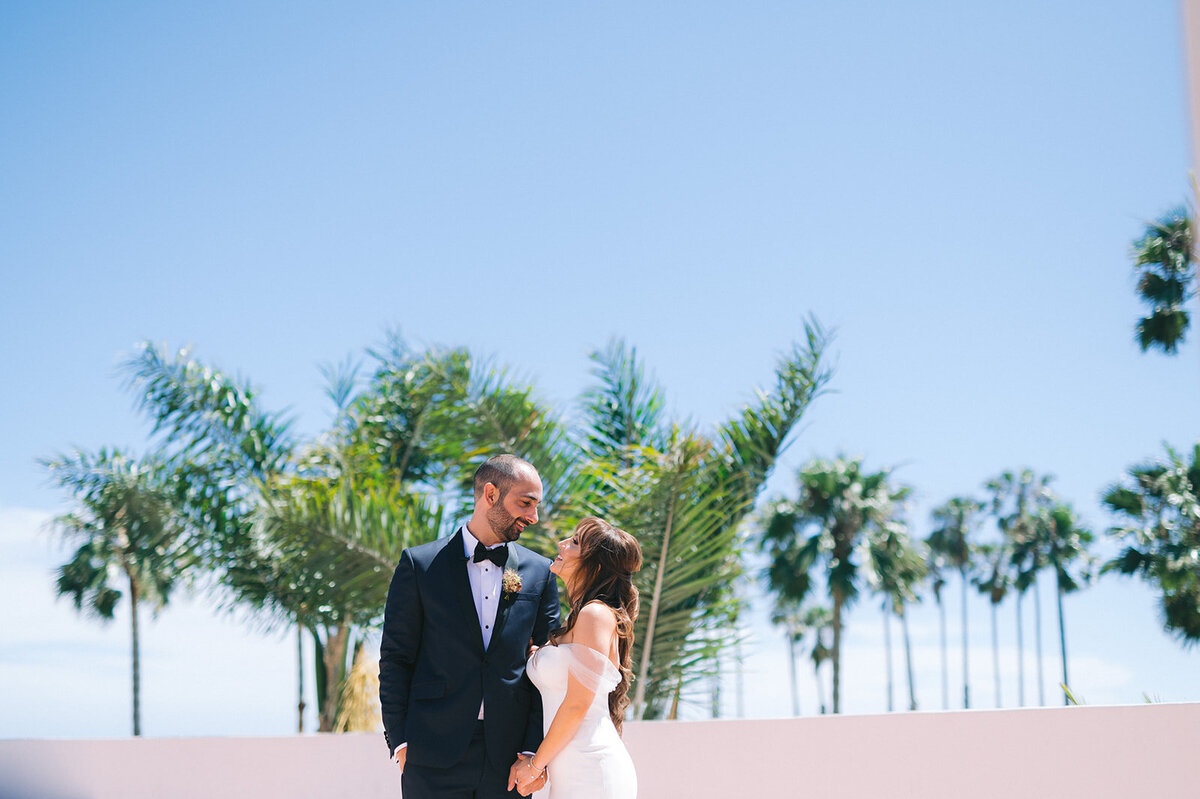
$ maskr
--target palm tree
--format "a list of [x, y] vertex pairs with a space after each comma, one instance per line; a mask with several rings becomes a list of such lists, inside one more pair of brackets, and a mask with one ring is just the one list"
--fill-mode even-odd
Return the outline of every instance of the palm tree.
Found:
[[[349, 658], [383, 607], [387, 575], [405, 546], [438, 536], [444, 515], [438, 497], [413, 485], [442, 477], [458, 492], [465, 466], [453, 459], [464, 451], [442, 444], [451, 439], [458, 448], [475, 443], [468, 432], [452, 439], [445, 428], [462, 418], [467, 401], [444, 378], [448, 361], [463, 362], [458, 353], [429, 355], [403, 353], [406, 362], [382, 361], [371, 385], [371, 397], [354, 396], [349, 379], [331, 382], [339, 413], [332, 429], [314, 441], [301, 444], [292, 439], [281, 417], [261, 411], [250, 387], [181, 352], [172, 355], [147, 344], [125, 365], [139, 402], [172, 447], [175, 461], [185, 465], [180, 499], [184, 514], [203, 535], [201, 553], [229, 590], [229, 600], [254, 608], [268, 626], [294, 622], [310, 632], [314, 643], [319, 730], [333, 730]], [[398, 385], [388, 379], [399, 372], [411, 379]], [[490, 420], [507, 420], [489, 405]]]
[[[829, 612], [827, 608], [810, 605], [801, 605], [778, 597], [771, 618], [772, 623], [783, 628], [789, 654], [789, 679], [792, 699], [793, 717], [801, 714], [797, 678], [797, 649], [811, 632], [815, 634], [813, 654], [821, 647], [820, 632], [829, 625]], [[820, 682], [818, 673], [818, 693], [820, 693]], [[814, 664], [819, 668], [819, 658]]]
[[804, 617], [807, 625], [814, 633], [814, 641], [810, 656], [813, 667], [820, 715], [825, 715], [828, 710], [823, 682], [821, 678], [821, 668], [823, 664], [831, 659], [831, 647], [825, 643], [827, 637], [826, 633], [832, 633], [832, 613], [830, 608], [822, 605], [812, 607]]
[[799, 694], [797, 678], [796, 661], [797, 656], [796, 648], [802, 642], [807, 630], [803, 625], [802, 608], [794, 603], [783, 602], [777, 601], [771, 616], [772, 624], [783, 628], [785, 639], [788, 645], [789, 684], [792, 701], [792, 716], [800, 716]]
[[775, 385], [709, 436], [664, 423], [657, 414], [658, 388], [645, 385], [634, 353], [620, 342], [592, 355], [599, 385], [585, 396], [588, 410], [584, 431], [590, 460], [573, 475], [570, 511], [563, 514], [564, 522], [591, 512], [614, 519], [639, 534], [645, 560], [637, 578], [642, 608], [635, 628], [635, 693], [632, 704], [633, 718], [658, 718], [668, 714], [686, 686], [711, 676], [718, 654], [737, 639], [736, 620], [741, 601], [732, 588], [741, 573], [742, 521], [747, 517], [789, 434], [831, 377], [823, 356], [829, 338], [814, 321], [806, 325], [806, 340], [778, 360]]
[[1173, 355], [1184, 340], [1191, 320], [1185, 305], [1196, 295], [1196, 261], [1194, 220], [1184, 205], [1165, 213], [1158, 221], [1148, 225], [1142, 237], [1134, 243], [1134, 265], [1138, 275], [1137, 292], [1141, 300], [1150, 306], [1150, 313], [1138, 321], [1136, 329], [1138, 343], [1143, 353], [1153, 346]]
[[926, 544], [926, 569], [935, 601], [938, 610], [942, 697], [944, 710], [949, 710], [948, 665], [948, 654], [945, 608], [942, 593], [947, 583], [945, 574], [946, 560], [942, 554], [934, 551]]
[[859, 565], [865, 559], [866, 532], [891, 518], [895, 505], [907, 492], [890, 485], [890, 470], [869, 473], [862, 470], [862, 458], [848, 459], [843, 457], [832, 461], [812, 460], [798, 472], [799, 496], [796, 501], [778, 500], [767, 506], [761, 525], [760, 540], [770, 559], [766, 574], [770, 589], [782, 597], [799, 602], [806, 598], [811, 587], [813, 571], [819, 566], [832, 602], [833, 713], [840, 712], [840, 663], [843, 614], [858, 596], [860, 589]]
[[635, 388], [642, 375], [618, 345], [599, 357], [600, 368], [612, 366], [615, 402], [592, 410], [587, 464], [580, 466], [578, 439], [533, 392], [502, 369], [461, 349], [413, 351], [396, 334], [371, 353], [377, 368], [360, 391], [351, 379], [330, 380], [338, 415], [332, 428], [311, 442], [293, 440], [285, 420], [259, 408], [251, 387], [181, 353], [172, 355], [146, 344], [126, 365], [131, 387], [185, 473], [181, 501], [185, 518], [200, 532], [204, 559], [228, 587], [232, 601], [252, 606], [271, 624], [298, 623], [314, 639], [320, 729], [333, 729], [348, 660], [383, 607], [387, 575], [404, 547], [451, 531], [455, 513], [470, 501], [472, 472], [480, 460], [500, 452], [513, 452], [536, 464], [547, 490], [542, 522], [529, 538], [532, 546], [550, 551], [555, 531], [585, 513], [601, 513], [641, 532], [648, 565], [638, 576], [644, 599], [635, 660], [639, 665], [638, 713], [659, 714], [684, 675], [698, 676], [729, 637], [724, 624], [736, 616], [737, 600], [728, 586], [740, 571], [738, 524], [752, 505], [791, 429], [830, 378], [821, 356], [828, 339], [814, 322], [807, 327], [808, 340], [781, 360], [775, 385], [709, 438], [659, 424], [654, 398]]
[[1002, 707], [999, 653], [997, 609], [1009, 591], [1011, 584], [1009, 553], [1006, 546], [1002, 544], [989, 544], [979, 547], [979, 551], [988, 567], [986, 571], [976, 578], [975, 582], [980, 592], [987, 595], [990, 603], [993, 658], [995, 707]]
[[963, 671], [963, 708], [970, 708], [969, 677], [968, 617], [967, 608], [968, 587], [973, 569], [976, 545], [971, 541], [978, 526], [978, 517], [982, 507], [981, 503], [969, 497], [955, 497], [933, 510], [931, 516], [934, 528], [926, 540], [930, 552], [942, 556], [959, 572], [961, 585], [962, 643]]
[[172, 505], [175, 476], [167, 466], [152, 456], [138, 461], [115, 450], [102, 449], [96, 453], [79, 451], [41, 462], [57, 485], [72, 492], [78, 508], [53, 520], [66, 538], [79, 544], [72, 559], [58, 569], [57, 594], [69, 596], [77, 609], [110, 621], [123, 594], [116, 582], [123, 579], [130, 604], [132, 658], [132, 735], [141, 736], [140, 705], [140, 651], [139, 608], [146, 603], [156, 612], [167, 604], [173, 588], [195, 562], [189, 538]]
[[[1072, 508], [1068, 505], [1059, 503], [1041, 512], [1038, 517], [1037, 536], [1040, 557], [1054, 570], [1056, 581], [1056, 598], [1058, 615], [1062, 664], [1062, 686], [1070, 686], [1062, 598], [1064, 594], [1076, 591], [1090, 578], [1088, 567], [1091, 563], [1086, 549], [1093, 539], [1092, 533], [1081, 526]], [[1069, 697], [1064, 692], [1064, 704], [1069, 704]]]
[[[888, 687], [888, 711], [893, 710], [889, 618], [893, 612], [900, 620], [904, 645], [909, 698], [909, 710], [917, 710], [910, 638], [906, 612], [908, 604], [919, 601], [915, 588], [928, 575], [924, 555], [912, 542], [902, 521], [895, 517], [886, 520], [869, 534], [869, 580], [883, 597]], [[908, 489], [900, 487], [895, 494], [900, 498], [907, 496]]]
[[1137, 575], [1160, 588], [1163, 626], [1188, 648], [1200, 640], [1200, 534], [1200, 443], [1185, 455], [1167, 447], [1165, 460], [1131, 467], [1123, 480], [1105, 491], [1103, 502], [1124, 521], [1110, 529], [1109, 534], [1124, 544], [1123, 552], [1103, 566], [1103, 571], [1114, 571], [1128, 575]]
[[1041, 565], [1035, 547], [1037, 514], [1051, 505], [1053, 498], [1049, 488], [1052, 477], [1048, 475], [1037, 476], [1030, 468], [1017, 471], [1006, 471], [985, 484], [991, 495], [991, 513], [1006, 540], [1008, 549], [1008, 562], [1013, 571], [1011, 584], [1016, 590], [1018, 670], [1018, 705], [1025, 705], [1024, 676], [1022, 601], [1025, 591], [1032, 587], [1035, 604], [1035, 616], [1036, 630], [1035, 641], [1038, 678], [1039, 704], [1044, 704], [1042, 666], [1040, 600], [1036, 578]]

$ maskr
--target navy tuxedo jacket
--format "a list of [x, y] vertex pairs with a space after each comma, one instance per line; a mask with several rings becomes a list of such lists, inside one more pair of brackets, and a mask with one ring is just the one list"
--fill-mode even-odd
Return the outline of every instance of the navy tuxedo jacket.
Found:
[[450, 767], [463, 756], [469, 744], [482, 700], [485, 708], [484, 730], [488, 757], [496, 767], [507, 770], [520, 751], [535, 751], [543, 738], [541, 698], [524, 673], [529, 644], [543, 645], [560, 620], [557, 587], [548, 559], [516, 543], [508, 543], [509, 556], [505, 571], [515, 570], [522, 580], [519, 593], [501, 596], [491, 641], [485, 650], [468, 577], [461, 531], [454, 536], [404, 550], [392, 579], [386, 604], [380, 654], [380, 702], [389, 756], [397, 745], [407, 742], [407, 762], [439, 768]]

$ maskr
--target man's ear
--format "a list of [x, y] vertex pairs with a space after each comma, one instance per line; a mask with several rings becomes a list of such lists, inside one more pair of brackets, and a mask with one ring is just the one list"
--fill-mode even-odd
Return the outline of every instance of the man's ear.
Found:
[[497, 486], [489, 481], [483, 488], [482, 497], [487, 507], [491, 507], [495, 505], [499, 494]]

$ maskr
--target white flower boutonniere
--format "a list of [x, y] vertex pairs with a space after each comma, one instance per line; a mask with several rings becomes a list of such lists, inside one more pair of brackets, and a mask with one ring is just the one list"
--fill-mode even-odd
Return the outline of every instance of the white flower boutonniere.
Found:
[[502, 575], [502, 594], [504, 598], [510, 598], [519, 593], [522, 587], [522, 583], [520, 575], [514, 569], [506, 569]]

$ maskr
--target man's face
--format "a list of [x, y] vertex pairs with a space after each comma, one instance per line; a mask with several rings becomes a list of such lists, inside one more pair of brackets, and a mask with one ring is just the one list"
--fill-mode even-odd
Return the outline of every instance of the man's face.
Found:
[[[526, 527], [537, 523], [538, 517], [537, 508], [542, 498], [542, 487], [540, 479], [536, 474], [525, 471], [488, 510], [486, 516], [493, 533], [503, 542], [516, 541]], [[495, 486], [488, 484], [490, 491], [500, 492]]]

